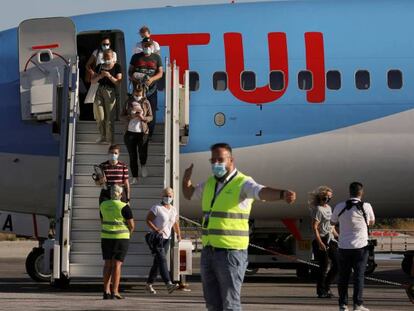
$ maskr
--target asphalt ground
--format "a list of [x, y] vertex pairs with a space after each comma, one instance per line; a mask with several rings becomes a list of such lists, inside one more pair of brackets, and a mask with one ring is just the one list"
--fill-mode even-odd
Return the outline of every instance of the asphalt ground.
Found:
[[[32, 281], [26, 273], [24, 268], [25, 256], [33, 246], [29, 243], [17, 244], [7, 246], [1, 241], [0, 246], [0, 310], [171, 310], [205, 310], [200, 278], [196, 275], [187, 278], [191, 292], [177, 291], [169, 295], [162, 284], [158, 282], [155, 286], [157, 295], [148, 295], [144, 290], [145, 280], [122, 280], [122, 294], [127, 298], [123, 300], [102, 300], [101, 294], [102, 289], [100, 280], [72, 280], [70, 288], [66, 290], [58, 290], [45, 283], [37, 283]], [[247, 276], [244, 283], [242, 293], [243, 310], [263, 311], [268, 310], [338, 310], [337, 299], [319, 299], [315, 297], [315, 284], [311, 281], [297, 280], [294, 270], [264, 269], [254, 276]], [[368, 281], [364, 291], [365, 305], [372, 310], [414, 310], [414, 306], [408, 299], [403, 289], [396, 287], [383, 285]], [[378, 256], [378, 268], [372, 276], [398, 282], [408, 282], [410, 278], [402, 273], [398, 257]], [[336, 293], [336, 285], [332, 289]]]

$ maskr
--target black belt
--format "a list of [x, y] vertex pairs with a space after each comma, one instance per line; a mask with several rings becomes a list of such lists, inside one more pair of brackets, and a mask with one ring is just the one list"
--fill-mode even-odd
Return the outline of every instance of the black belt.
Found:
[[208, 249], [209, 249], [213, 251], [235, 251], [240, 249], [232, 249], [224, 248], [214, 247], [210, 245], [208, 245], [203, 248]]

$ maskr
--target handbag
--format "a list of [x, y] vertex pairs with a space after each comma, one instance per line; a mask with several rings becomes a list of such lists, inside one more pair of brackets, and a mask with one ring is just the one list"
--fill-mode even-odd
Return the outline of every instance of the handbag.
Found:
[[155, 254], [156, 250], [157, 249], [162, 247], [163, 238], [162, 234], [154, 231], [150, 231], [152, 232], [148, 232], [145, 236], [145, 240], [152, 254]]
[[90, 87], [87, 93], [85, 98], [84, 103], [94, 103], [95, 98], [97, 90], [98, 90], [99, 86], [99, 82], [95, 83], [91, 83]]

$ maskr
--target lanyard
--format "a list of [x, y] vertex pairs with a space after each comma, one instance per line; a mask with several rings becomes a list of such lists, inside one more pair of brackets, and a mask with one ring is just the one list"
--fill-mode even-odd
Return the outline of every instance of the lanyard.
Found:
[[217, 191], [218, 183], [216, 179], [214, 195], [211, 202], [210, 207], [210, 213], [211, 211], [216, 199], [221, 192], [236, 176], [238, 172], [236, 170], [236, 173], [227, 180], [224, 184], [219, 191]]

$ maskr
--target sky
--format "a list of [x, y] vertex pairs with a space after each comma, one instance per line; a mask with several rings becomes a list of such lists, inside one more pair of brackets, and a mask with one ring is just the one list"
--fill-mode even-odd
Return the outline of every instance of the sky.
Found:
[[[64, 1], [60, 0], [3, 0], [3, 3], [7, 1], [7, 5], [3, 5], [0, 11], [0, 30], [16, 27], [22, 21], [26, 19], [33, 18], [56, 16], [71, 16], [95, 12], [142, 8], [170, 6], [176, 6], [202, 4], [230, 3], [232, 0], [149, 0], [97, 0], [68, 0]], [[249, 2], [256, 2], [259, 0], [235, 0], [236, 3]], [[270, 1], [268, 0], [260, 0], [263, 1]]]

